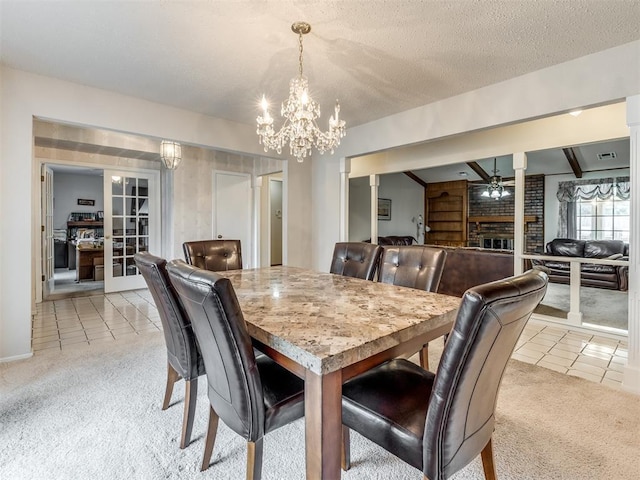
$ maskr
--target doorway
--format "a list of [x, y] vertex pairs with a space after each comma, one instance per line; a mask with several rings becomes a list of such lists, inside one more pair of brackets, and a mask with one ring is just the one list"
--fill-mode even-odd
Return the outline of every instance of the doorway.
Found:
[[[159, 241], [159, 173], [155, 172], [105, 170], [101, 167], [84, 167], [52, 163], [43, 165], [42, 208], [42, 260], [43, 300], [55, 300], [63, 298], [90, 295], [141, 288], [147, 285], [135, 266], [133, 255], [138, 252], [147, 250]], [[120, 189], [111, 186], [114, 178], [120, 179]]]
[[269, 178], [269, 198], [270, 212], [269, 216], [270, 242], [270, 266], [277, 266], [282, 265], [282, 210], [283, 206], [282, 199], [282, 178]]
[[104, 280], [94, 275], [93, 256], [90, 260], [83, 256], [79, 261], [78, 249], [97, 245], [104, 236], [102, 215], [104, 204], [102, 169], [55, 164], [43, 164], [44, 178], [42, 196], [43, 218], [47, 218], [43, 242], [43, 299], [52, 300], [74, 296], [90, 295], [104, 292]]

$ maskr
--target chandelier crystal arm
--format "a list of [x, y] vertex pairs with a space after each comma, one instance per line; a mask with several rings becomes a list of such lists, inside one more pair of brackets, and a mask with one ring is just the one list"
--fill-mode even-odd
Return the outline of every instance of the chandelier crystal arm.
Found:
[[311, 26], [305, 22], [295, 22], [291, 27], [293, 32], [298, 34], [299, 40], [299, 75], [291, 80], [289, 86], [289, 97], [281, 104], [281, 116], [285, 119], [282, 127], [276, 132], [273, 126], [273, 120], [268, 109], [268, 103], [264, 94], [261, 103], [263, 112], [257, 119], [257, 132], [260, 144], [264, 145], [265, 152], [271, 149], [280, 154], [284, 146], [289, 143], [290, 154], [300, 162], [306, 157], [311, 155], [313, 146], [322, 154], [326, 151], [334, 152], [335, 147], [340, 144], [340, 139], [345, 136], [345, 122], [339, 118], [340, 106], [337, 99], [333, 115], [329, 118], [329, 130], [324, 132], [319, 129], [316, 119], [321, 116], [320, 107], [312, 98], [309, 93], [308, 79], [303, 75], [303, 36], [311, 31]]

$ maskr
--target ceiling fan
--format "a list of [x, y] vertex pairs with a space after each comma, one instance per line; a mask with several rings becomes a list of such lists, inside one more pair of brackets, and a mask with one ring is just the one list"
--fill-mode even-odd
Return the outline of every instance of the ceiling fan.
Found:
[[503, 187], [509, 186], [513, 186], [515, 182], [513, 181], [503, 181], [502, 177], [497, 174], [499, 170], [497, 170], [497, 158], [494, 158], [494, 163], [493, 174], [490, 178], [488, 184], [481, 186], [485, 188], [481, 195], [484, 197], [492, 198], [496, 200], [511, 195], [511, 193]]

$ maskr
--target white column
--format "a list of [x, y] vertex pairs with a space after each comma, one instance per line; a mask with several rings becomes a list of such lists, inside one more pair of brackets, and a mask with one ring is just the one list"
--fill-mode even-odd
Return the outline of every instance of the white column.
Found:
[[630, 179], [631, 187], [630, 216], [631, 217], [629, 251], [629, 281], [628, 298], [629, 302], [628, 353], [628, 359], [622, 383], [624, 389], [640, 394], [640, 294], [639, 290], [640, 280], [640, 267], [639, 262], [640, 244], [640, 167], [640, 95], [627, 98], [627, 124], [630, 130]]
[[263, 177], [254, 175], [252, 178], [253, 202], [253, 249], [253, 261], [252, 266], [257, 269], [261, 264], [260, 254], [261, 236], [261, 205]]
[[371, 244], [377, 244], [378, 238], [378, 214], [377, 210], [378, 200], [378, 193], [380, 180], [379, 179], [379, 175], [370, 175], [371, 199]]
[[176, 229], [174, 222], [174, 205], [175, 201], [174, 194], [174, 171], [162, 167], [160, 174], [160, 197], [161, 219], [161, 256], [167, 259], [182, 258], [182, 252], [177, 251], [177, 246], [174, 245], [174, 233]]
[[578, 261], [572, 261], [570, 264], [570, 308], [567, 314], [567, 320], [569, 324], [576, 325], [581, 325], [582, 321], [582, 313], [580, 310], [580, 297], [581, 275], [581, 267], [582, 263]]
[[515, 172], [514, 225], [514, 276], [523, 273], [523, 263], [521, 256], [524, 252], [524, 240], [525, 236], [524, 231], [524, 209], [525, 175], [525, 171], [527, 167], [527, 158], [525, 152], [517, 152], [513, 154], [513, 167]]
[[340, 212], [339, 241], [346, 242], [349, 240], [349, 176], [351, 169], [351, 158], [341, 158], [340, 163]]

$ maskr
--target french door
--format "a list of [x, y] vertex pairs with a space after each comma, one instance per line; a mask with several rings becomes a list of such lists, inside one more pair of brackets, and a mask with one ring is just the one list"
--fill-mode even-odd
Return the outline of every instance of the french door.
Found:
[[53, 288], [54, 278], [54, 248], [53, 225], [53, 172], [51, 168], [46, 165], [41, 165], [41, 207], [42, 221], [41, 226], [42, 238], [42, 274], [43, 298], [47, 298]]
[[159, 234], [160, 230], [159, 172], [139, 172], [104, 170], [104, 177], [104, 285], [105, 293], [142, 288], [146, 288], [146, 283], [135, 265], [134, 254], [144, 251], [160, 252]]

